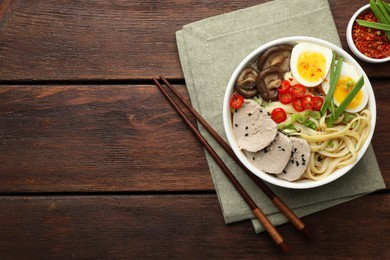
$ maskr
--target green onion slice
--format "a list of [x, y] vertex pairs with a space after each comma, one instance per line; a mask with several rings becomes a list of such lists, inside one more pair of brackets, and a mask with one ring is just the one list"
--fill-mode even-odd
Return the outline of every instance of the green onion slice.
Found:
[[375, 22], [372, 22], [364, 20], [357, 19], [356, 22], [360, 25], [362, 26], [371, 28], [385, 31], [389, 31], [390, 33], [390, 25], [388, 24], [379, 23]]
[[335, 117], [331, 116], [328, 121], [327, 124], [328, 127], [331, 127], [336, 119], [340, 116], [358, 93], [360, 91], [364, 84], [364, 80], [363, 76], [361, 76], [351, 91], [350, 91], [346, 97], [337, 108], [335, 112]]
[[330, 86], [323, 105], [320, 110], [320, 111], [322, 115], [326, 114], [327, 111], [332, 99], [333, 99], [334, 92], [339, 78], [342, 65], [344, 58], [340, 56], [337, 62], [336, 67], [335, 69], [335, 62], [336, 54], [333, 50], [333, 55], [330, 70]]

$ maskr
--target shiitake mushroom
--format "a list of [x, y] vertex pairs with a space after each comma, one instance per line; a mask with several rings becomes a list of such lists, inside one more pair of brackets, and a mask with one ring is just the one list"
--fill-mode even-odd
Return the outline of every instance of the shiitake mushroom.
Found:
[[270, 48], [264, 51], [253, 65], [245, 68], [240, 74], [235, 85], [235, 90], [245, 98], [252, 98], [259, 94], [264, 101], [278, 101], [278, 93], [277, 89], [282, 83], [285, 73], [290, 70], [290, 57], [293, 46], [289, 45], [279, 45]]
[[262, 99], [266, 101], [277, 101], [278, 99], [278, 93], [277, 88], [281, 85], [283, 78], [284, 74], [280, 67], [276, 66], [271, 66], [259, 72], [256, 78], [256, 86]]
[[237, 80], [236, 81], [235, 87], [236, 91], [244, 97], [247, 98], [251, 98], [257, 95], [258, 94], [258, 90], [256, 86], [256, 80], [258, 73], [253, 67], [246, 67], [240, 74]]
[[258, 71], [261, 71], [271, 66], [277, 66], [281, 68], [281, 69], [284, 73], [290, 70], [290, 60], [291, 52], [293, 47], [290, 45], [279, 45], [270, 48], [265, 51], [260, 55], [258, 59], [257, 64]]

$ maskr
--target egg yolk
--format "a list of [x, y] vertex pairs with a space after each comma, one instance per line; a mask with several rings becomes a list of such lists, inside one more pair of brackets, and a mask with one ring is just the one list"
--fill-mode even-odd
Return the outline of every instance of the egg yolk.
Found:
[[304, 52], [299, 56], [298, 61], [297, 68], [299, 73], [303, 79], [309, 82], [314, 82], [320, 80], [320, 79], [325, 77], [326, 64], [326, 60], [323, 54], [318, 52], [314, 52], [308, 51], [309, 52]]
[[[340, 76], [335, 89], [334, 96], [335, 101], [339, 104], [343, 101], [355, 85], [356, 83], [353, 79], [348, 76]], [[347, 108], [352, 109], [353, 109], [359, 106], [359, 105], [362, 101], [363, 95], [361, 89], [358, 93], [347, 107]]]

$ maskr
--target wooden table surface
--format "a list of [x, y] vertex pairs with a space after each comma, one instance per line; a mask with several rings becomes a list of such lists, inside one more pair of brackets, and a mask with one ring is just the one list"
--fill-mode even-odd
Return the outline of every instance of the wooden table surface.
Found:
[[[202, 147], [154, 85], [151, 78], [162, 74], [173, 82], [182, 94], [188, 97], [178, 56], [174, 33], [184, 25], [205, 18], [266, 2], [253, 0], [241, 1], [134, 0], [130, 1], [79, 0], [1, 0], [0, 6], [0, 259], [43, 258], [194, 258], [277, 258], [284, 255], [266, 233], [255, 234], [249, 221], [225, 225]], [[313, 235], [312, 239], [306, 240], [288, 223], [277, 228], [292, 248], [291, 257], [390, 259], [390, 195], [389, 190], [383, 190], [303, 218]], [[377, 65], [360, 62], [369, 75], [377, 98], [378, 122], [372, 143], [386, 184], [390, 187], [389, 133], [390, 117], [390, 63]], [[330, 0], [330, 5], [344, 49], [350, 52], [345, 40], [345, 32], [349, 16], [368, 1]]]

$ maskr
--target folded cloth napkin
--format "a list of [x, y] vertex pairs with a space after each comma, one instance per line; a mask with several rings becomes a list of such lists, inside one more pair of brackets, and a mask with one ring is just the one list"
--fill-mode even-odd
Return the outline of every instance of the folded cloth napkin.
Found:
[[[177, 44], [182, 68], [192, 104], [219, 134], [226, 140], [222, 119], [222, 106], [223, 98], [227, 84], [232, 73], [241, 60], [253, 50], [265, 43], [274, 39], [293, 35], [317, 37], [341, 46], [336, 27], [327, 0], [276, 0], [267, 3], [198, 21], [184, 26], [181, 30], [176, 33]], [[297, 215], [301, 217], [330, 207], [386, 187], [385, 186], [371, 145], [362, 160], [347, 174], [338, 180], [319, 188], [304, 190], [295, 190], [282, 188], [267, 184]], [[206, 153], [210, 171], [226, 224], [247, 219], [251, 219], [256, 232], [260, 232], [264, 230], [243, 200], [210, 156]], [[275, 226], [287, 222], [286, 218], [281, 214], [268, 198], [238, 166], [224, 152], [202, 126], [199, 125], [200, 130], [249, 194], [269, 218]]]

